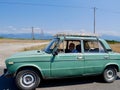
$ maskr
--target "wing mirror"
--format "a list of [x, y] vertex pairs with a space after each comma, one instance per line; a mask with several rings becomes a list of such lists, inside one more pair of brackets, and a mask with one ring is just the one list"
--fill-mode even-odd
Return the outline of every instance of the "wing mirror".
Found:
[[58, 52], [56, 51], [52, 53], [54, 57], [55, 56], [58, 55]]

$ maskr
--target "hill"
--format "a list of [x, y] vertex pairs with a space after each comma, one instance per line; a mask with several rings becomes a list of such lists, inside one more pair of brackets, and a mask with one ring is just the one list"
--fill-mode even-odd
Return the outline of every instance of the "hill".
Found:
[[[24, 33], [20, 33], [22, 34], [0, 34], [0, 37], [3, 38], [8, 38], [21, 39], [32, 39], [32, 37], [31, 33], [26, 33], [28, 34]], [[49, 34], [44, 34], [42, 35], [38, 34], [34, 34], [34, 38], [37, 39], [42, 39], [46, 40], [54, 38], [53, 37], [53, 36]]]
[[[22, 33], [18, 34], [0, 34], [0, 38], [8, 38], [21, 39], [32, 39], [32, 34], [30, 33]], [[48, 34], [46, 33], [42, 35], [43, 34], [36, 34], [38, 33], [34, 34], [34, 38], [37, 39], [46, 39], [44, 40], [48, 39], [46, 40], [51, 39], [53, 38], [53, 35], [52, 34]], [[100, 37], [106, 40], [119, 41], [120, 41], [120, 36], [104, 35], [103, 35]]]

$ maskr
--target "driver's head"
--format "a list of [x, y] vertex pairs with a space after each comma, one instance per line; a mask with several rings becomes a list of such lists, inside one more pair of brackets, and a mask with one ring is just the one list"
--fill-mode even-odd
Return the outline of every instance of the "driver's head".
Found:
[[70, 52], [71, 51], [75, 48], [75, 44], [74, 43], [70, 43], [69, 48]]

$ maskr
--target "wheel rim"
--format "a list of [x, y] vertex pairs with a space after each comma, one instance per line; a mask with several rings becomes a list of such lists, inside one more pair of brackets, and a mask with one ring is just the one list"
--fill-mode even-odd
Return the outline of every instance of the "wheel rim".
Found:
[[115, 75], [113, 71], [111, 70], [109, 70], [105, 73], [108, 73], [106, 75], [108, 79], [109, 80], [110, 80], [114, 79], [114, 75]]
[[32, 87], [35, 83], [35, 79], [36, 81], [35, 75], [31, 74], [26, 74], [22, 76], [20, 80], [21, 85], [25, 87]]

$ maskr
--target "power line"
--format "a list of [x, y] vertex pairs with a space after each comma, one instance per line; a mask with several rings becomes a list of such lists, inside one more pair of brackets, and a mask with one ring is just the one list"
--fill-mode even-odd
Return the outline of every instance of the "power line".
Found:
[[[68, 8], [79, 8], [90, 9], [94, 9], [90, 7], [77, 6], [69, 5], [63, 5], [51, 4], [47, 4], [37, 3], [23, 2], [8, 2], [2, 1], [4, 2], [0, 1], [0, 4], [13, 5], [19, 5], [32, 6], [42, 6], [55, 7]], [[107, 13], [120, 14], [120, 11], [117, 11], [108, 9], [96, 8], [100, 11], [104, 11], [103, 12]]]
[[110, 13], [116, 14], [120, 14], [120, 11], [113, 10], [109, 9], [105, 9], [99, 8], [100, 9], [96, 8], [101, 12]]
[[[36, 6], [44, 6], [57, 7], [70, 8], [86, 8], [88, 7], [76, 6], [68, 5], [64, 5], [50, 4], [46, 4], [36, 3], [22, 2], [0, 2], [0, 4], [13, 5], [23, 5]], [[90, 7], [89, 9], [91, 9]]]

